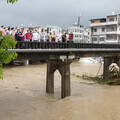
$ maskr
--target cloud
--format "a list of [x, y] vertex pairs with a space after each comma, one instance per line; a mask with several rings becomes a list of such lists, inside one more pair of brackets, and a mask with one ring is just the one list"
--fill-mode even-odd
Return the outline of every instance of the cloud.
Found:
[[80, 14], [81, 16], [81, 24], [82, 24], [86, 27], [90, 26], [89, 25], [89, 19], [93, 18], [102, 17], [107, 17], [105, 16], [113, 12], [118, 13], [120, 13], [119, 4], [120, 2], [117, 0], [112, 1], [108, 0], [58, 0], [19, 0], [18, 2], [12, 5], [13, 4], [8, 4], [4, 1], [1, 1], [0, 10], [0, 24], [8, 26], [8, 25], [13, 26], [19, 26], [23, 23], [26, 27], [27, 26], [31, 23], [33, 23], [33, 25], [45, 26], [47, 24], [56, 24], [62, 27], [67, 29], [68, 27], [72, 25], [77, 21], [77, 18]]

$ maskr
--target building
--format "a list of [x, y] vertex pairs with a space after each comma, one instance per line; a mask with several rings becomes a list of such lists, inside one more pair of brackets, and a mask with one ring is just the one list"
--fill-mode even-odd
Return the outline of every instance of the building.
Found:
[[68, 28], [68, 31], [73, 33], [73, 42], [76, 43], [87, 42], [88, 44], [90, 37], [90, 36], [87, 28], [85, 31], [84, 26], [80, 25], [80, 18], [78, 18], [78, 23], [76, 23], [72, 26]]
[[51, 25], [46, 25], [44, 29], [45, 29], [45, 32], [49, 32], [53, 33], [54, 30], [55, 33], [59, 33], [57, 32], [62, 31], [62, 28], [60, 26], [49, 24]]
[[27, 30], [33, 31], [37, 30], [40, 34], [44, 29], [40, 26], [29, 26], [27, 27], [21, 27], [23, 28], [25, 33], [27, 32]]
[[91, 36], [91, 42], [94, 43], [111, 43], [115, 44], [120, 43], [120, 14], [116, 14], [112, 13], [112, 15], [105, 16], [107, 17], [105, 18], [92, 19], [90, 20]]
[[90, 36], [91, 32], [90, 27], [84, 29], [84, 34], [88, 42], [90, 43]]

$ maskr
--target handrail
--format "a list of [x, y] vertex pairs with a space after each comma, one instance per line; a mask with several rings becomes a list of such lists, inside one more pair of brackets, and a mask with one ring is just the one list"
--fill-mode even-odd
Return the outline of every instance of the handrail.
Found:
[[86, 48], [92, 49], [97, 48], [101, 48], [110, 49], [108, 48], [120, 49], [120, 44], [97, 44], [93, 43], [95, 44], [91, 43], [80, 43], [66, 42], [30, 42], [22, 41], [18, 41], [17, 46], [16, 44], [16, 49], [72, 49], [70, 48], [75, 49], [79, 49], [84, 48], [88, 49]]

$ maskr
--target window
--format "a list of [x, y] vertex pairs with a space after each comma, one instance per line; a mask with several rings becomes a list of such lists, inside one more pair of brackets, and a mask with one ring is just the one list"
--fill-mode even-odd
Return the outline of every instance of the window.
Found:
[[114, 20], [114, 18], [109, 18], [109, 22], [113, 22]]
[[105, 39], [106, 38], [102, 37], [101, 36], [100, 41], [105, 41]]
[[117, 31], [117, 27], [108, 27], [107, 31]]
[[94, 32], [97, 32], [97, 28], [94, 28]]
[[93, 43], [95, 41], [97, 41], [97, 38], [92, 38]]
[[104, 28], [102, 28], [102, 32], [105, 32], [106, 29]]
[[94, 30], [95, 29], [91, 28], [91, 32], [94, 32]]
[[107, 40], [117, 40], [117, 35], [107, 35]]

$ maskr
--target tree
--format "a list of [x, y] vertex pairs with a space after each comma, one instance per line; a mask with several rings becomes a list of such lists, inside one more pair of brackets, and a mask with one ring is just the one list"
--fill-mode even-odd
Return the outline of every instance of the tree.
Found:
[[3, 72], [2, 65], [4, 64], [8, 64], [9, 63], [17, 57], [17, 54], [14, 52], [9, 52], [9, 49], [14, 49], [16, 47], [17, 41], [15, 41], [15, 39], [10, 36], [6, 35], [7, 36], [2, 37], [2, 31], [0, 31], [0, 78], [3, 78]]
[[[2, 65], [4, 64], [8, 64], [9, 63], [17, 57], [17, 54], [14, 52], [9, 52], [8, 49], [14, 49], [15, 48], [17, 43], [11, 36], [7, 36], [7, 35], [3, 37], [2, 36], [2, 31], [0, 31], [0, 79], [3, 78], [3, 72]], [[6, 0], [8, 4], [9, 3], [13, 3], [12, 4], [18, 1], [19, 0]]]
[[19, 0], [6, 0], [8, 4], [9, 3], [13, 3], [12, 4], [18, 1]]

